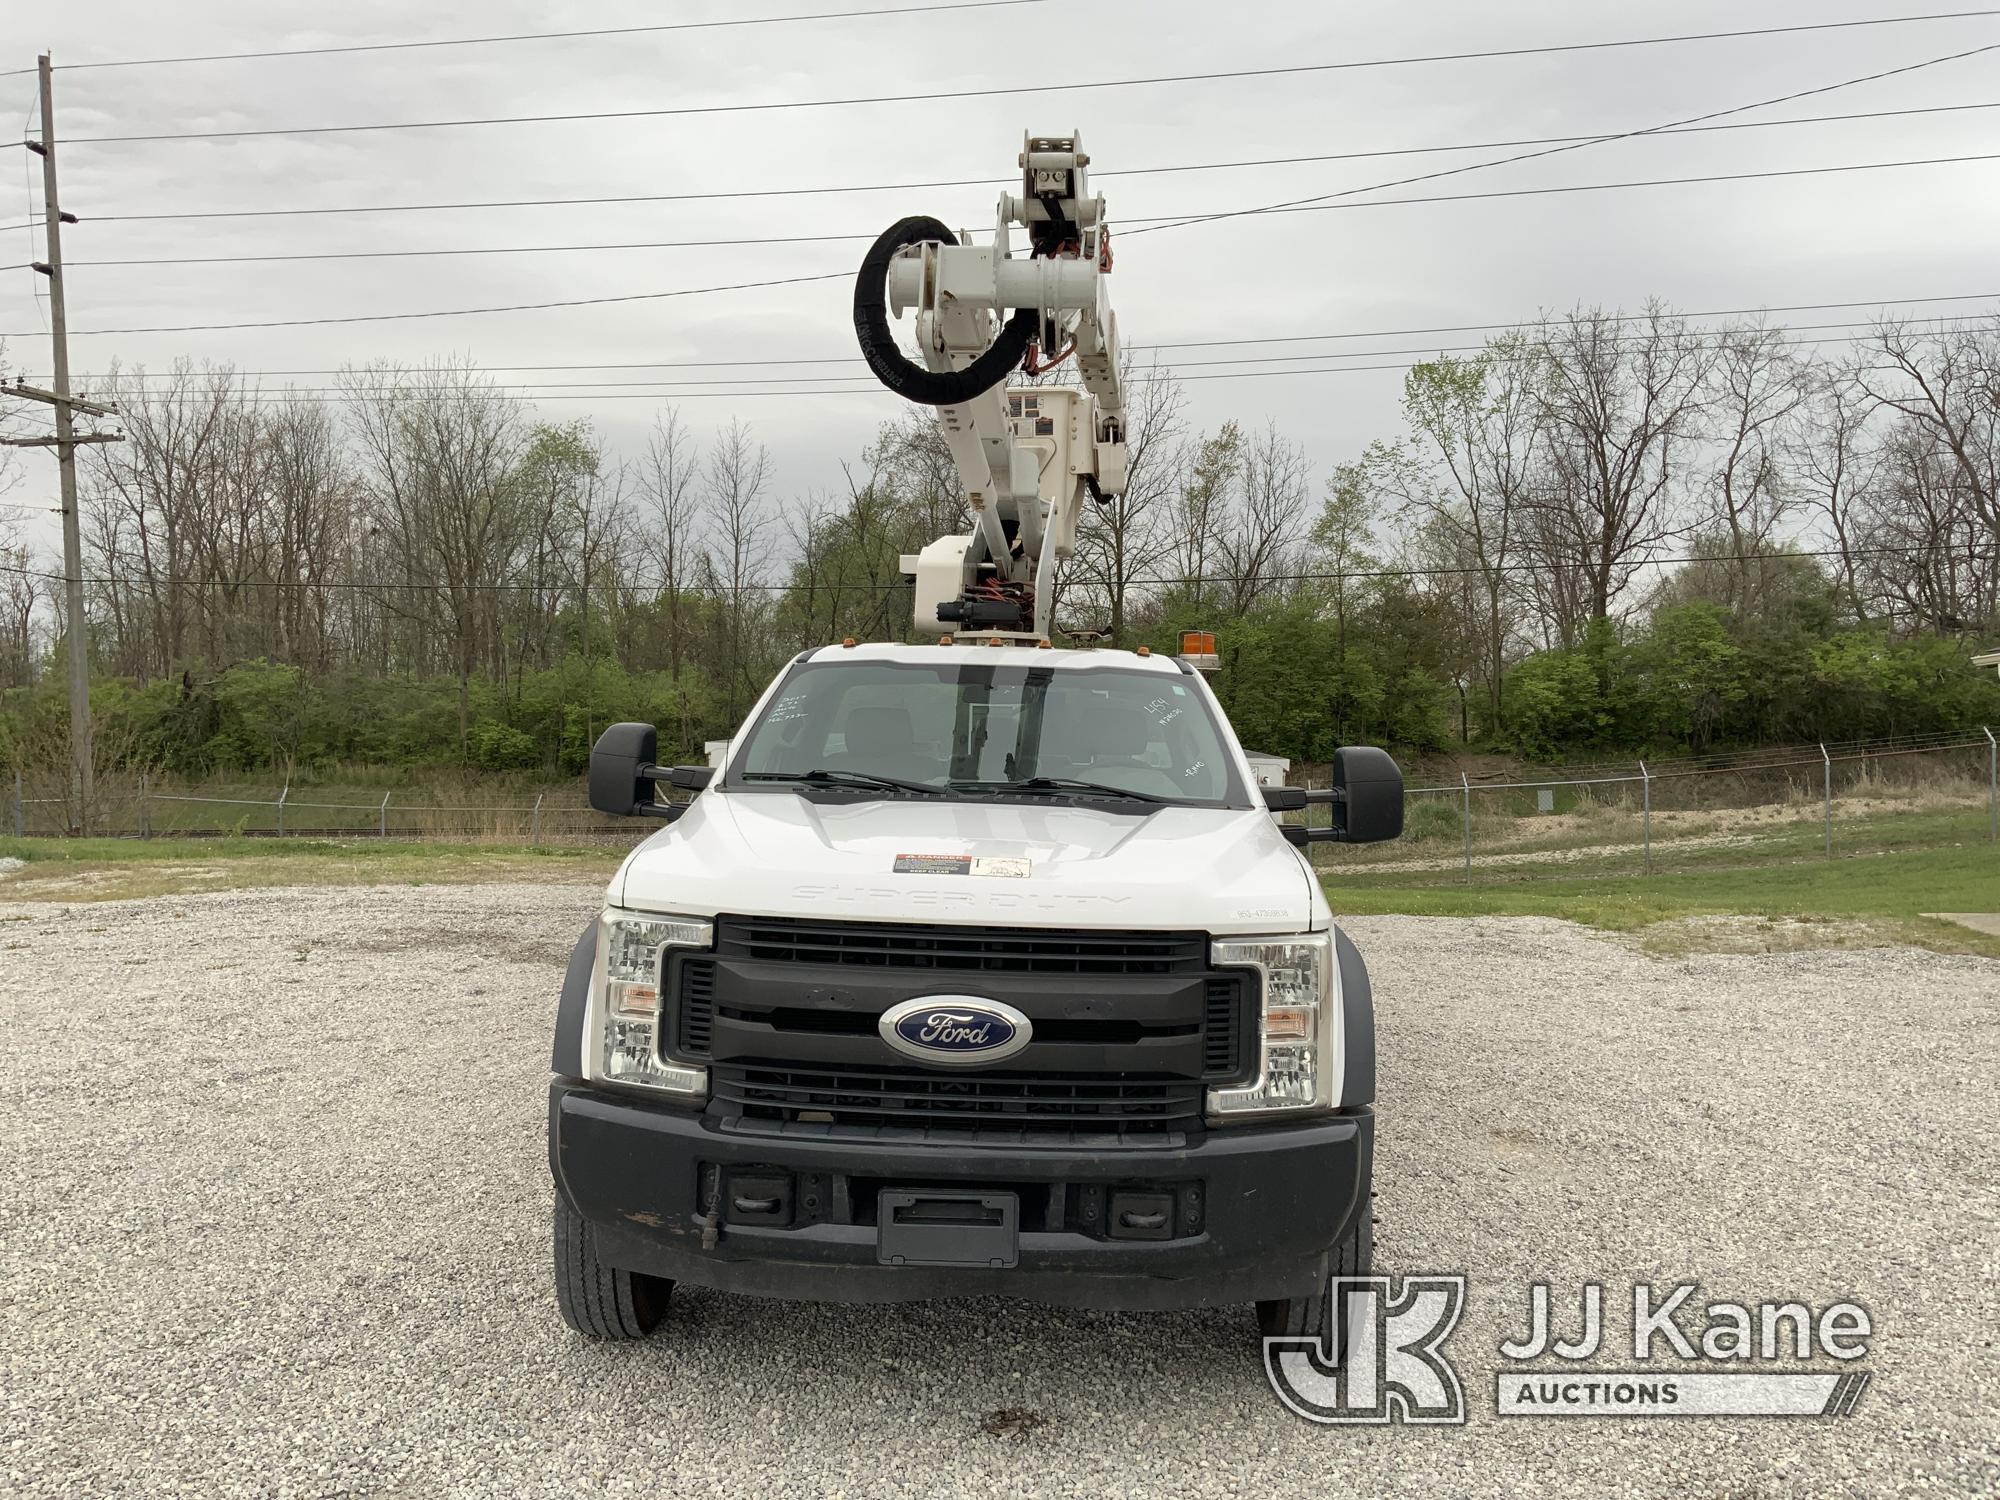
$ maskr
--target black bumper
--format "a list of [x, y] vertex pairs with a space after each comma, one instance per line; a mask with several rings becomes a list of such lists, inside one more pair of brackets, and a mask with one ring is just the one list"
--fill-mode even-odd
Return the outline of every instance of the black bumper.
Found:
[[[781, 1298], [873, 1302], [969, 1295], [1002, 1295], [1070, 1305], [1136, 1309], [1219, 1305], [1309, 1294], [1326, 1283], [1329, 1250], [1368, 1206], [1374, 1116], [1366, 1110], [1303, 1123], [1176, 1134], [1140, 1145], [1052, 1137], [992, 1138], [981, 1132], [873, 1132], [806, 1125], [751, 1126], [558, 1081], [550, 1094], [550, 1160], [558, 1192], [596, 1227], [600, 1255], [612, 1265], [705, 1287]], [[1018, 1262], [1010, 1266], [880, 1264], [876, 1204], [883, 1189], [1005, 1191], [1018, 1199]], [[1166, 1206], [1165, 1232], [1145, 1238], [1110, 1238], [1107, 1210], [1120, 1203]], [[757, 1193], [784, 1197], [775, 1222], [728, 1222], [738, 1196], [727, 1185], [754, 1180]]]

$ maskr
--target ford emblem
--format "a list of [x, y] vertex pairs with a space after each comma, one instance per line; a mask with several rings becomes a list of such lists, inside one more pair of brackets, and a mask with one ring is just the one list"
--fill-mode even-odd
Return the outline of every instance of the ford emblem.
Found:
[[925, 996], [899, 1003], [883, 1013], [878, 1022], [879, 1033], [891, 1048], [905, 1055], [931, 1064], [964, 1066], [987, 1065], [1013, 1056], [1026, 1047], [1032, 1036], [1032, 1023], [1025, 1014], [1003, 1003], [974, 996], [946, 994]]

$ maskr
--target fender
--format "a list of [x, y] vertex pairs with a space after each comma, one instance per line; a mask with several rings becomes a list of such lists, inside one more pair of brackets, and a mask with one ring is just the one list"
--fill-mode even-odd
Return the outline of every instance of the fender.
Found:
[[596, 956], [598, 921], [594, 917], [579, 939], [569, 959], [559, 999], [551, 1058], [551, 1071], [559, 1077], [578, 1078], [584, 1077], [583, 1056], [583, 1030]]
[[1344, 1069], [1340, 1097], [1342, 1108], [1374, 1104], [1376, 1097], [1376, 1057], [1375, 1030], [1370, 981], [1361, 954], [1342, 929], [1334, 928], [1344, 1031]]

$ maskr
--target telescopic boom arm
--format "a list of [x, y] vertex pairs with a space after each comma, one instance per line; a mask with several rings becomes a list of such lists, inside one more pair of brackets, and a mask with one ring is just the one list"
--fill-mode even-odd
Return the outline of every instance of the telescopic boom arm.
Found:
[[[906, 218], [880, 236], [864, 258], [854, 296], [855, 325], [864, 356], [883, 384], [912, 401], [936, 407], [975, 530], [939, 538], [901, 564], [914, 578], [918, 630], [1034, 641], [1049, 637], [1052, 568], [1072, 554], [1084, 496], [1100, 501], [1122, 492], [1126, 481], [1125, 405], [1116, 323], [1104, 286], [1112, 261], [1104, 201], [1087, 190], [1088, 157], [1075, 133], [1023, 139], [1021, 192], [1000, 195], [992, 246], [971, 245], [932, 218]], [[1074, 357], [1081, 386], [1001, 386], [1015, 368], [1034, 375]], [[918, 364], [899, 347], [889, 319], [913, 311]], [[1027, 232], [1027, 255], [1012, 254], [1015, 227]]]

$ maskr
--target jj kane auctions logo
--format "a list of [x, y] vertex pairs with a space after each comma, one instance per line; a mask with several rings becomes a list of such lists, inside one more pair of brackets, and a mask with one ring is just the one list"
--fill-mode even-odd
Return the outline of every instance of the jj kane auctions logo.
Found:
[[[1529, 1286], [1525, 1332], [1497, 1346], [1505, 1364], [1495, 1372], [1495, 1409], [1498, 1416], [1847, 1416], [1854, 1411], [1871, 1376], [1851, 1366], [1866, 1355], [1874, 1327], [1866, 1309], [1849, 1300], [1817, 1311], [1800, 1301], [1714, 1302], [1695, 1308], [1696, 1283], [1682, 1283], [1663, 1293], [1645, 1282], [1630, 1290], [1629, 1356], [1636, 1368], [1583, 1367], [1608, 1349], [1605, 1286], [1587, 1282], [1579, 1288], [1573, 1337], [1558, 1331], [1548, 1282]], [[1389, 1277], [1335, 1278], [1328, 1288], [1334, 1323], [1329, 1337], [1273, 1336], [1264, 1341], [1266, 1374], [1283, 1405], [1306, 1420], [1326, 1424], [1463, 1425], [1467, 1407], [1460, 1375], [1443, 1349], [1465, 1310], [1464, 1276], [1411, 1276], [1396, 1290]], [[1702, 1365], [1835, 1360], [1851, 1368], [1829, 1371], [1714, 1369]]]

